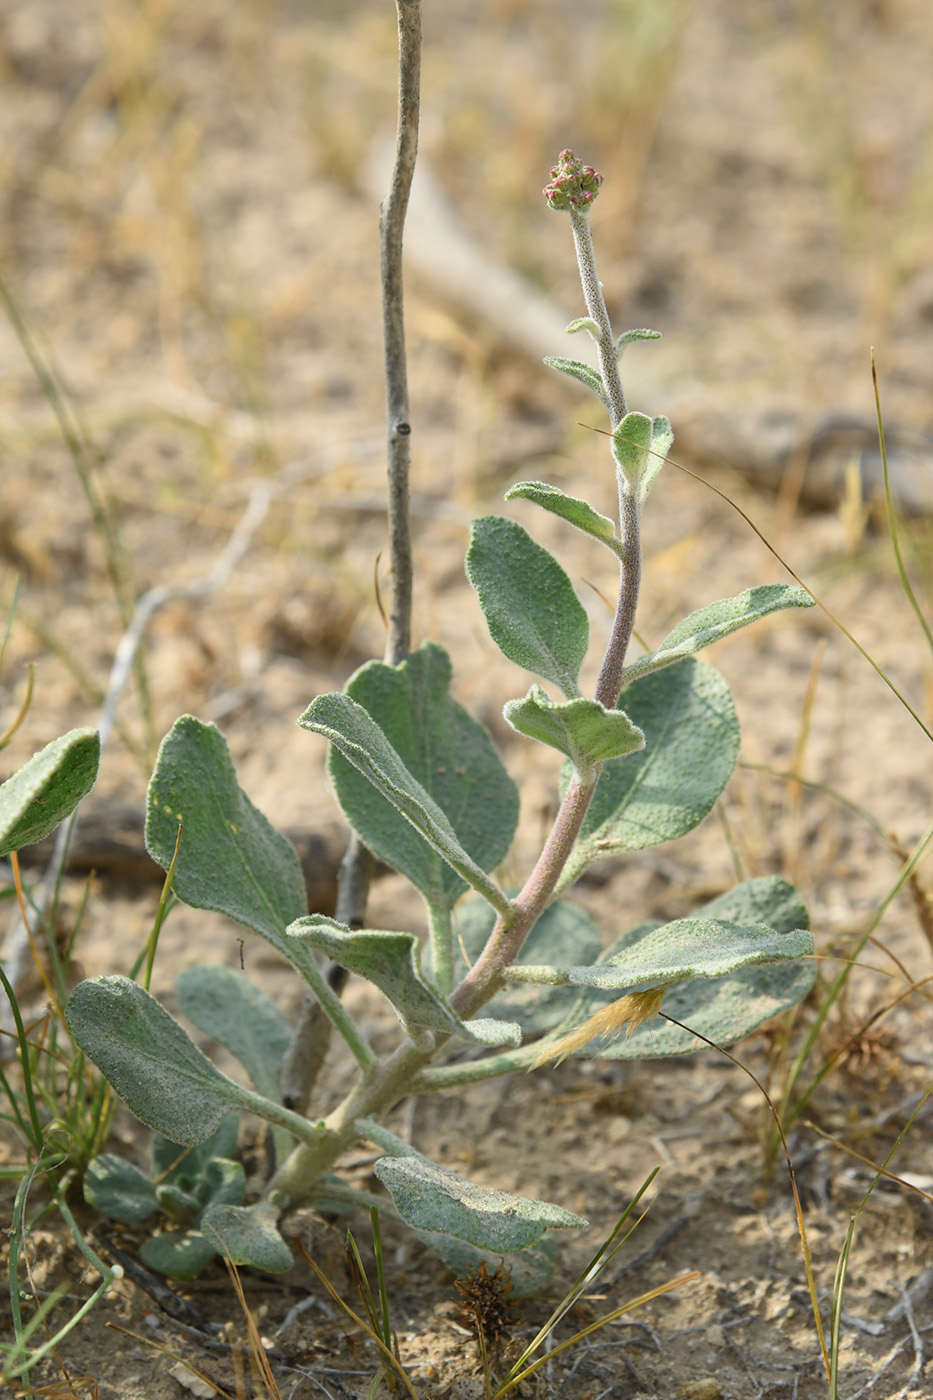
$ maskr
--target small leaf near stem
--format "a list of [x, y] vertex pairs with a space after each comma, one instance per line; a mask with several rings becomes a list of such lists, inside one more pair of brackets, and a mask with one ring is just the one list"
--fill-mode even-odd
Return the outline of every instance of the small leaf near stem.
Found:
[[599, 328], [599, 336], [596, 340], [598, 358], [603, 384], [606, 404], [610, 415], [611, 427], [615, 428], [627, 412], [627, 404], [619, 373], [617, 356], [610, 322], [597, 271], [588, 214], [572, 209], [570, 213], [572, 232], [586, 305], [592, 319]]
[[604, 401], [607, 405], [613, 431], [626, 412], [626, 402], [619, 375], [616, 348], [596, 266], [588, 215], [603, 179], [592, 167], [584, 165], [568, 148], [561, 152], [556, 166], [551, 168], [551, 180], [542, 193], [553, 210], [569, 213], [583, 290], [589, 318], [573, 324], [575, 330], [584, 325], [596, 343], [604, 392]]

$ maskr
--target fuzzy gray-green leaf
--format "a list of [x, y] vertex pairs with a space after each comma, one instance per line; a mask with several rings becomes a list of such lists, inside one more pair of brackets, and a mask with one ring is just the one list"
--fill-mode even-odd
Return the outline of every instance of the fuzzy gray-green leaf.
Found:
[[640, 483], [644, 473], [652, 436], [652, 420], [645, 414], [633, 411], [626, 414], [613, 432], [611, 446], [612, 454], [620, 473], [634, 494], [641, 498]]
[[65, 819], [92, 788], [97, 776], [100, 754], [99, 732], [90, 728], [78, 728], [55, 739], [30, 759], [0, 787], [0, 857], [41, 840]]
[[605, 407], [606, 402], [605, 392], [601, 376], [598, 372], [588, 365], [580, 361], [556, 356], [547, 356], [543, 358], [545, 364], [579, 381], [592, 391]]
[[753, 622], [779, 610], [795, 607], [808, 608], [815, 605], [812, 596], [800, 585], [773, 584], [753, 587], [736, 596], [718, 601], [688, 615], [668, 635], [654, 652], [640, 658], [624, 670], [622, 679], [623, 689], [640, 677], [658, 670], [690, 655]]
[[412, 881], [434, 910], [448, 911], [469, 883], [478, 888], [476, 869], [485, 872], [499, 864], [509, 850], [518, 820], [518, 794], [485, 729], [450, 695], [452, 673], [448, 654], [438, 645], [427, 642], [396, 668], [376, 662], [367, 663], [349, 680], [346, 698], [365, 712], [366, 719], [348, 707], [315, 701], [298, 723], [323, 733], [319, 720], [336, 735], [329, 761], [331, 779], [344, 812], [369, 849]]
[[[717, 979], [698, 979], [677, 984], [666, 991], [661, 1009], [664, 1013], [701, 1033], [715, 1044], [731, 1045], [775, 1016], [799, 1003], [810, 991], [816, 979], [816, 961], [807, 956], [799, 961], [751, 966]], [[778, 876], [747, 881], [696, 911], [701, 917], [764, 923], [781, 935], [808, 927], [808, 910], [794, 887]], [[703, 1048], [703, 1043], [688, 1031], [656, 1018], [637, 1028], [630, 1037], [621, 1036], [608, 1044], [599, 1038], [579, 1052], [582, 1057], [633, 1060], [679, 1055]], [[654, 926], [642, 925], [624, 935], [603, 954], [606, 962], [626, 951], [634, 951]], [[591, 1010], [579, 1007], [573, 1021], [578, 1024]]]
[[179, 898], [193, 907], [218, 911], [260, 934], [304, 972], [308, 953], [285, 938], [285, 926], [306, 911], [306, 894], [300, 863], [292, 846], [257, 809], [239, 785], [226, 742], [218, 729], [188, 715], [178, 719], [162, 742], [148, 790], [146, 845], [153, 858], [167, 870], [172, 863], [180, 822], [183, 828], [173, 886]]
[[211, 1206], [205, 1212], [201, 1221], [201, 1229], [206, 1241], [236, 1265], [254, 1267], [269, 1273], [285, 1273], [294, 1263], [289, 1247], [276, 1228], [277, 1212], [266, 1203], [260, 1201], [253, 1206], [243, 1207], [225, 1205]]
[[623, 352], [627, 346], [637, 341], [648, 341], [662, 338], [661, 332], [646, 328], [638, 328], [628, 330], [619, 336], [616, 345], [616, 359], [621, 359]]
[[374, 1172], [388, 1189], [400, 1214], [412, 1226], [421, 1230], [436, 1231], [462, 1239], [480, 1248], [504, 1253], [525, 1248], [535, 1243], [548, 1228], [588, 1228], [585, 1220], [559, 1206], [476, 1185], [416, 1154], [411, 1156], [381, 1158], [375, 1163]]
[[241, 972], [218, 965], [196, 965], [183, 969], [176, 982], [176, 994], [180, 1010], [196, 1026], [228, 1049], [246, 1069], [257, 1091], [275, 1102], [280, 1097], [279, 1074], [282, 1061], [291, 1043], [292, 1031], [274, 1002]]
[[405, 1026], [432, 1030], [484, 1044], [517, 1044], [518, 1028], [503, 1026], [498, 1038], [492, 1025], [481, 1022], [474, 1031], [454, 1013], [448, 1004], [422, 977], [419, 966], [417, 937], [412, 933], [375, 930], [352, 930], [323, 915], [312, 915], [297, 921], [289, 929], [290, 935], [304, 940], [341, 966], [365, 978], [378, 987], [389, 1000]]
[[201, 1143], [213, 1133], [230, 1110], [244, 1107], [242, 1090], [218, 1071], [156, 1000], [136, 984], [123, 977], [106, 977], [80, 982], [67, 1005], [65, 1016], [72, 1037], [141, 1121], [173, 1141], [186, 1144]]
[[125, 1159], [106, 1153], [97, 1156], [90, 1162], [84, 1175], [83, 1188], [85, 1199], [93, 1208], [121, 1223], [133, 1225], [146, 1221], [159, 1207], [152, 1183], [139, 1169]]
[[492, 638], [510, 661], [556, 684], [568, 699], [579, 695], [578, 676], [588, 645], [588, 619], [565, 572], [549, 552], [537, 545], [520, 525], [505, 518], [490, 516], [474, 521], [466, 563], [468, 575], [481, 603]]
[[540, 686], [534, 685], [524, 699], [507, 702], [503, 711], [505, 719], [519, 733], [555, 748], [569, 757], [583, 782], [591, 782], [597, 764], [644, 748], [645, 736], [621, 710], [608, 710], [597, 701], [581, 697], [560, 703], [553, 702]]
[[[812, 934], [806, 929], [783, 931], [759, 923], [743, 924], [729, 920], [694, 917], [674, 921], [651, 930], [634, 945], [609, 958], [598, 966], [574, 966], [562, 969], [569, 983], [619, 992], [637, 992], [694, 978], [719, 978], [745, 967], [774, 962], [784, 962], [812, 956], [814, 949]], [[510, 969], [511, 976], [520, 980], [534, 980], [535, 967], [517, 965]]]
[[584, 500], [568, 495], [557, 487], [546, 483], [531, 481], [515, 483], [505, 494], [505, 500], [527, 499], [565, 520], [576, 528], [606, 544], [618, 545], [613, 520], [598, 512]]
[[625, 714], [647, 736], [643, 750], [608, 762], [601, 773], [577, 843], [561, 881], [561, 889], [574, 881], [591, 862], [604, 856], [645, 848], [681, 836], [698, 825], [712, 807], [735, 768], [739, 743], [738, 721], [726, 680], [713, 668], [690, 658], [635, 683], [624, 692]]
[[148, 1268], [173, 1278], [184, 1279], [193, 1279], [216, 1259], [217, 1252], [198, 1230], [175, 1230], [152, 1236], [144, 1241], [140, 1249], [140, 1257]]

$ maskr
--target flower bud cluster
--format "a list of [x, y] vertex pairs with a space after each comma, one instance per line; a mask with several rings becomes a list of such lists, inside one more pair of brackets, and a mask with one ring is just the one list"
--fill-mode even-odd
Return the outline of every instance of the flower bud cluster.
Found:
[[595, 197], [604, 178], [590, 166], [584, 166], [568, 148], [560, 153], [558, 164], [550, 169], [551, 180], [542, 193], [553, 210], [587, 212]]

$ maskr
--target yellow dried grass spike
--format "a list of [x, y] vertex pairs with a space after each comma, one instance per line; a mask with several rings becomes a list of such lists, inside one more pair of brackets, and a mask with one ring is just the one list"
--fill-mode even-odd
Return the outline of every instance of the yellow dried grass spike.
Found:
[[639, 1026], [659, 1012], [668, 983], [643, 992], [628, 994], [614, 1001], [597, 1012], [581, 1025], [555, 1042], [544, 1047], [530, 1068], [535, 1069], [552, 1060], [559, 1064], [575, 1051], [581, 1049], [598, 1035], [611, 1042], [626, 1026], [626, 1039]]

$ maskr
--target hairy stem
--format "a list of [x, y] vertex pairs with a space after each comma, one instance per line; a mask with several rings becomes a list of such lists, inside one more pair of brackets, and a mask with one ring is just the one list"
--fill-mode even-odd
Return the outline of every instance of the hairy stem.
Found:
[[513, 912], [508, 922], [500, 915], [482, 952], [470, 971], [450, 997], [451, 1006], [464, 1020], [472, 1017], [500, 986], [502, 969], [514, 960], [529, 932], [548, 904], [580, 830], [595, 787], [595, 780], [583, 785], [575, 774], [567, 789], [541, 855], [521, 892], [513, 904]]
[[585, 301], [589, 315], [598, 328], [597, 346], [600, 370], [613, 431], [628, 411], [619, 373], [612, 330], [596, 266], [588, 214], [574, 209], [569, 212], [575, 248]]
[[608, 709], [614, 707], [620, 692], [621, 678], [632, 633], [640, 590], [641, 566], [640, 518], [637, 499], [620, 472], [618, 476], [619, 497], [620, 547], [618, 551], [620, 576], [618, 600], [613, 625], [595, 691], [595, 698]]
[[345, 1099], [320, 1125], [318, 1138], [313, 1144], [303, 1143], [296, 1148], [268, 1184], [264, 1196], [280, 1210], [307, 1199], [316, 1182], [358, 1138], [358, 1120], [376, 1116], [381, 1117], [409, 1092], [412, 1080], [433, 1058], [435, 1047], [421, 1049], [408, 1038], [375, 1069], [361, 1076], [355, 1087]]

